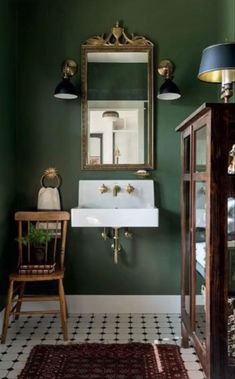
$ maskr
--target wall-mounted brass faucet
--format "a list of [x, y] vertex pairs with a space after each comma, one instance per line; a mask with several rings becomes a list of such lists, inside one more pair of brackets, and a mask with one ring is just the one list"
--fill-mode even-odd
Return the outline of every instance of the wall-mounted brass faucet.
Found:
[[126, 190], [129, 194], [133, 192], [135, 188], [131, 185], [129, 183], [126, 188]]
[[120, 192], [121, 191], [121, 187], [119, 185], [115, 185], [113, 188], [113, 196], [115, 196], [116, 197], [119, 191]]
[[101, 194], [102, 194], [108, 191], [108, 187], [103, 184], [98, 188]]

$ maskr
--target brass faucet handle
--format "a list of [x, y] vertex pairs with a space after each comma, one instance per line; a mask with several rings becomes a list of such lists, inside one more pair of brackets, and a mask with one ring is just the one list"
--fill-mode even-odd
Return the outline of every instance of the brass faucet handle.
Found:
[[103, 184], [98, 188], [101, 194], [102, 194], [108, 191], [108, 187]]
[[126, 188], [126, 190], [129, 194], [133, 192], [135, 189], [132, 185], [128, 184]]

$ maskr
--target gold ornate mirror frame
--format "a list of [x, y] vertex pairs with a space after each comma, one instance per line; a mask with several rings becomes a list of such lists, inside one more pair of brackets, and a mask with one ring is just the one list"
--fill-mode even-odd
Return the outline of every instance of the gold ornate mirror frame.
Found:
[[[81, 92], [82, 114], [82, 169], [87, 170], [127, 170], [150, 169], [154, 169], [154, 147], [153, 104], [154, 104], [153, 97], [153, 43], [144, 37], [142, 36], [127, 35], [123, 27], [120, 27], [118, 21], [108, 35], [103, 34], [99, 36], [94, 36], [90, 38], [82, 45], [81, 74]], [[101, 163], [102, 161], [97, 160], [95, 164], [89, 161], [89, 148], [88, 141], [92, 132], [89, 128], [88, 101], [88, 53], [105, 53], [107, 52], [123, 53], [127, 52], [132, 53], [146, 53], [147, 59], [147, 77], [146, 81], [147, 105], [147, 125], [142, 124], [143, 132], [143, 144], [144, 154], [143, 162], [139, 163], [127, 163], [121, 164], [114, 161], [111, 163]], [[113, 150], [115, 150], [115, 146], [113, 146]]]

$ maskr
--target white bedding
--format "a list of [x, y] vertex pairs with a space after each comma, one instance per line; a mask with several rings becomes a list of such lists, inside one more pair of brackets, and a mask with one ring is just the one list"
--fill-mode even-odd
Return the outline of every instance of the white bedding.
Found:
[[206, 257], [206, 253], [205, 249], [206, 245], [205, 242], [197, 242], [196, 245], [196, 269], [204, 278], [205, 276], [205, 271], [206, 263], [205, 259]]

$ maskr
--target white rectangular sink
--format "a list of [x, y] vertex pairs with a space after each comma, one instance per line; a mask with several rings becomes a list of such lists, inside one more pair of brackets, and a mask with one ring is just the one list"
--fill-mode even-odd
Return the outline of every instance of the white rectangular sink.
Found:
[[77, 227], [158, 227], [158, 208], [151, 208], [147, 209], [141, 208], [110, 209], [110, 208], [105, 209], [97, 208], [72, 208], [72, 226]]
[[[158, 227], [158, 210], [154, 205], [154, 184], [152, 180], [81, 180], [79, 183], [79, 203], [78, 207], [71, 210], [71, 221], [73, 227], [112, 227], [116, 228], [125, 227]], [[103, 185], [107, 188], [107, 192], [101, 193], [100, 189]], [[128, 185], [133, 187], [133, 191], [130, 193], [127, 192]], [[119, 192], [115, 194], [114, 187], [119, 186]]]

